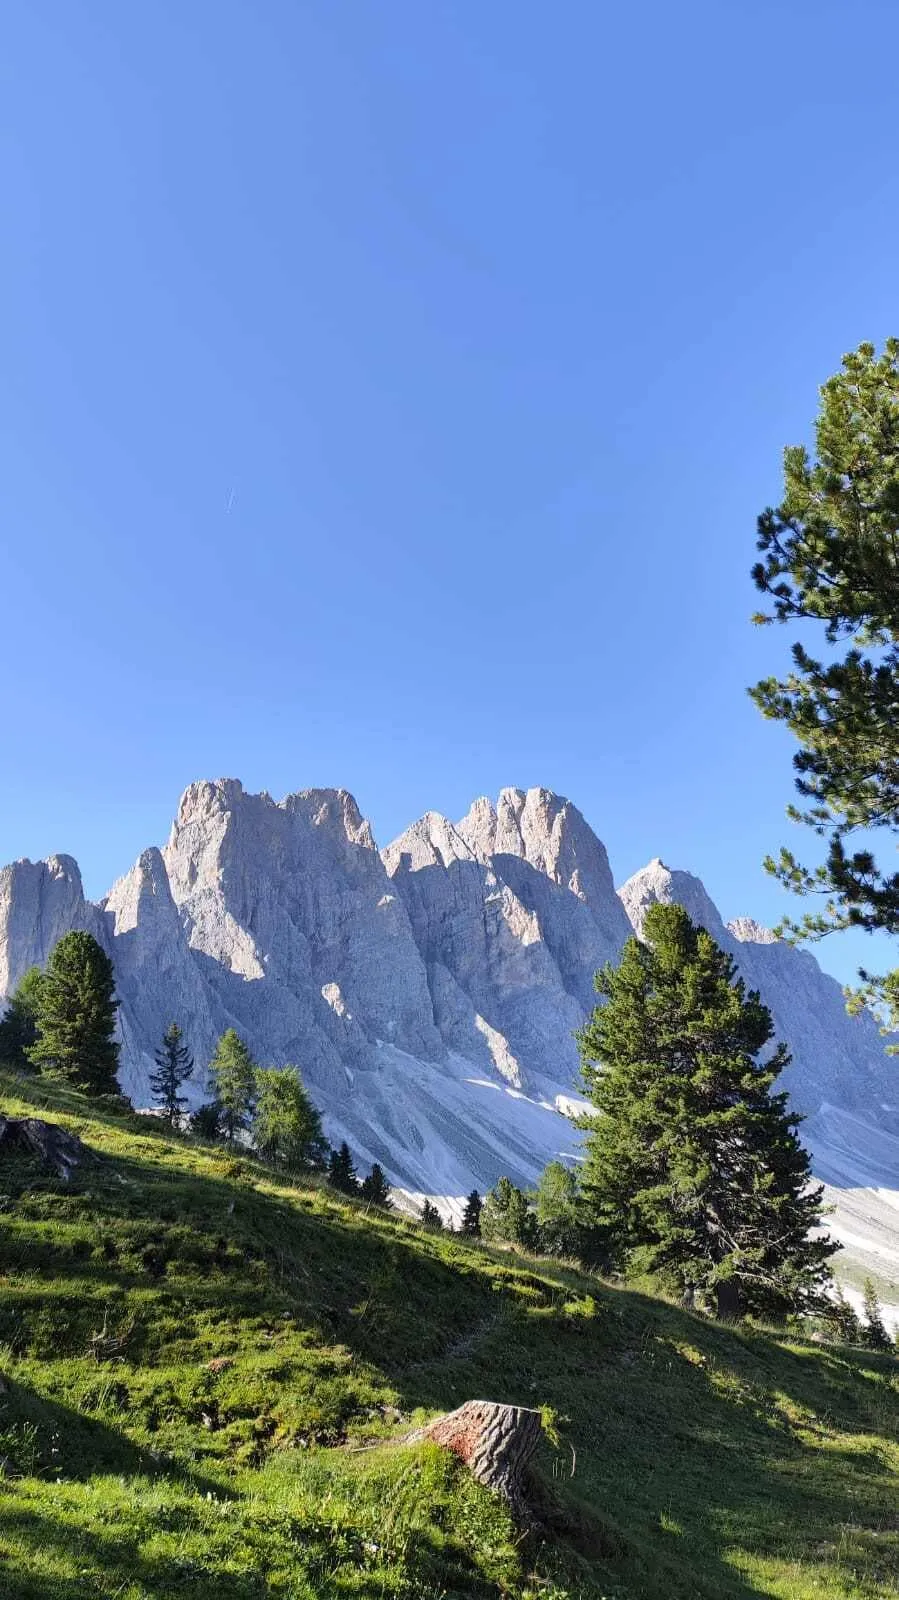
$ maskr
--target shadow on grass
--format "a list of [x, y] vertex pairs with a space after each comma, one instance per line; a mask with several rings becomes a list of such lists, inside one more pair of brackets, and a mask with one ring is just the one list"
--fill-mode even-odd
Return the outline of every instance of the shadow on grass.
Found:
[[[4, 1510], [4, 1538], [28, 1550], [30, 1573], [10, 1569], [6, 1545], [0, 1549], [0, 1596], [5, 1600], [95, 1600], [98, 1593], [113, 1596], [139, 1585], [138, 1592], [162, 1600], [189, 1594], [195, 1600], [286, 1600], [318, 1600], [326, 1595], [351, 1594], [359, 1600], [381, 1600], [390, 1595], [416, 1596], [416, 1600], [496, 1600], [496, 1584], [485, 1579], [472, 1556], [457, 1548], [448, 1554], [435, 1532], [410, 1530], [404, 1540], [400, 1567], [389, 1576], [347, 1548], [346, 1531], [334, 1528], [329, 1535], [321, 1525], [286, 1519], [265, 1548], [242, 1549], [235, 1562], [233, 1550], [240, 1543], [228, 1529], [219, 1537], [205, 1529], [187, 1507], [163, 1513], [168, 1529], [176, 1525], [183, 1539], [181, 1556], [153, 1556], [146, 1553], [150, 1527], [138, 1526], [127, 1532], [113, 1525], [100, 1532], [46, 1515], [25, 1504]], [[59, 1578], [51, 1569], [61, 1566], [78, 1574]], [[202, 1555], [189, 1553], [191, 1539], [202, 1548]], [[284, 1567], [291, 1568], [290, 1582], [285, 1582]]]
[[[859, 1529], [887, 1527], [894, 1496], [894, 1467], [887, 1458], [899, 1426], [899, 1397], [878, 1375], [896, 1369], [891, 1357], [857, 1356], [824, 1347], [789, 1347], [753, 1330], [724, 1327], [639, 1293], [612, 1289], [551, 1263], [499, 1255], [344, 1202], [315, 1187], [296, 1192], [251, 1161], [239, 1158], [239, 1173], [217, 1177], [207, 1167], [229, 1157], [141, 1128], [162, 1145], [165, 1161], [106, 1155], [83, 1185], [89, 1215], [111, 1233], [149, 1222], [173, 1250], [158, 1281], [125, 1263], [72, 1261], [71, 1299], [96, 1293], [92, 1316], [111, 1289], [159, 1288], [170, 1320], [183, 1322], [186, 1341], [198, 1313], [228, 1330], [243, 1319], [262, 1337], [286, 1316], [315, 1346], [342, 1346], [394, 1391], [401, 1409], [446, 1410], [475, 1395], [523, 1405], [551, 1404], [563, 1417], [561, 1447], [543, 1454], [542, 1472], [550, 1490], [548, 1521], [575, 1559], [595, 1560], [642, 1600], [744, 1600], [757, 1593], [730, 1564], [727, 1553], [740, 1548], [775, 1561], [801, 1559], [813, 1567], [824, 1547], [832, 1570], [844, 1562], [837, 1546], [851, 1488], [851, 1519]], [[47, 1299], [58, 1311], [66, 1269], [54, 1260], [55, 1291], [30, 1281], [17, 1295], [30, 1316]], [[202, 1258], [223, 1237], [234, 1255], [227, 1272]], [[186, 1260], [171, 1230], [187, 1221], [198, 1246]], [[216, 1595], [265, 1595], [266, 1588], [226, 1588], [216, 1574]], [[885, 1550], [877, 1558], [899, 1579], [899, 1552]], [[138, 1336], [125, 1353], [127, 1362], [141, 1362], [147, 1351]], [[81, 1339], [84, 1306], [73, 1303], [70, 1315]], [[85, 1453], [96, 1461], [94, 1438], [86, 1436]], [[847, 1581], [856, 1556], [844, 1557]], [[114, 1439], [98, 1444], [115, 1454]]]

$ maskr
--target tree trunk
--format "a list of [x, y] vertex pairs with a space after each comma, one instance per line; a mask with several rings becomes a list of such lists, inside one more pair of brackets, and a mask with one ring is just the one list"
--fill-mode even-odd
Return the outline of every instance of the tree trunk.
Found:
[[432, 1441], [452, 1450], [469, 1468], [476, 1480], [503, 1497], [518, 1517], [526, 1516], [526, 1503], [523, 1485], [524, 1473], [537, 1447], [542, 1429], [540, 1413], [536, 1410], [474, 1399], [420, 1430], [412, 1437]]
[[37, 1118], [14, 1119], [0, 1114], [0, 1149], [21, 1149], [38, 1157], [62, 1179], [68, 1182], [72, 1172], [88, 1153], [79, 1139], [57, 1124], [49, 1123]]

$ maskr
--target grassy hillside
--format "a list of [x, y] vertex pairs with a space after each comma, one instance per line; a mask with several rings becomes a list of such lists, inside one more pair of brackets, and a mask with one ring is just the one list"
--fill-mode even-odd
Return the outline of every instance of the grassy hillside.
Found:
[[[282, 1184], [259, 1165], [163, 1132], [150, 1120], [97, 1112], [66, 1090], [0, 1074], [0, 1107], [14, 1114], [34, 1109], [80, 1134], [96, 1156], [68, 1188], [22, 1158], [0, 1165], [0, 1596], [14, 1600], [122, 1599], [244, 1600], [398, 1596], [414, 1600], [607, 1596], [611, 1600], [738, 1600], [743, 1597], [885, 1596], [899, 1592], [899, 1366], [894, 1360], [716, 1326], [652, 1297], [614, 1289], [566, 1268], [486, 1249], [338, 1199], [320, 1186]], [[544, 1533], [523, 1540], [502, 1509], [441, 1450], [399, 1444], [411, 1422], [477, 1396], [553, 1408], [560, 1431], [539, 1458]]]

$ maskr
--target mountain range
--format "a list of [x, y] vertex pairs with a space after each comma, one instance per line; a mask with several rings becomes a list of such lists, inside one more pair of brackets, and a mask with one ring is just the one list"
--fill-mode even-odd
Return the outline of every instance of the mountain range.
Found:
[[350, 793], [313, 788], [277, 801], [224, 779], [192, 783], [182, 797], [167, 845], [148, 848], [99, 904], [85, 899], [77, 862], [65, 855], [0, 868], [0, 997], [10, 994], [28, 966], [45, 963], [55, 941], [73, 927], [92, 931], [113, 958], [120, 1004], [123, 1090], [145, 1106], [154, 1051], [168, 1023], [179, 1021], [198, 1065], [188, 1091], [194, 1105], [205, 1097], [206, 1064], [222, 1031], [235, 1027], [261, 1063], [299, 1065], [333, 1140], [346, 1138], [362, 1164], [379, 1161], [395, 1184], [415, 1196], [436, 1195], [450, 1210], [471, 1187], [486, 1188], [502, 1173], [529, 1184], [550, 1157], [575, 1157], [579, 1136], [568, 1115], [579, 1106], [575, 1031], [594, 1002], [593, 973], [619, 953], [654, 901], [677, 901], [731, 953], [748, 985], [759, 990], [794, 1058], [783, 1078], [836, 1211], [832, 1225], [861, 1266], [875, 1268], [883, 1283], [899, 1273], [894, 1190], [899, 1189], [899, 1071], [872, 1016], [847, 1017], [841, 989], [808, 952], [790, 947], [746, 917], [725, 924], [697, 877], [653, 861], [616, 890], [605, 848], [574, 804], [544, 789], [503, 789], [496, 802], [479, 798], [458, 823], [430, 811], [382, 851]]

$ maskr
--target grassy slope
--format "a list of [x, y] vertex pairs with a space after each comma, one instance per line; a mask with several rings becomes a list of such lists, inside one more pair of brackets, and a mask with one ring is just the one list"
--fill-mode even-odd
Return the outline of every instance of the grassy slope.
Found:
[[[567, 1268], [488, 1250], [340, 1200], [319, 1186], [283, 1184], [255, 1164], [162, 1132], [149, 1120], [97, 1114], [69, 1091], [0, 1075], [0, 1107], [14, 1113], [33, 1105], [77, 1131], [100, 1157], [68, 1189], [22, 1161], [0, 1166], [0, 1595], [18, 1600], [108, 1596], [243, 1600], [261, 1596], [452, 1597], [608, 1595], [616, 1600], [889, 1595], [899, 1591], [898, 1445], [899, 1369], [894, 1360], [718, 1327], [652, 1297], [613, 1289]], [[552, 1407], [564, 1420], [558, 1445], [546, 1444], [540, 1464], [548, 1535], [522, 1542], [501, 1508], [441, 1451], [398, 1444], [414, 1418], [477, 1396]]]

